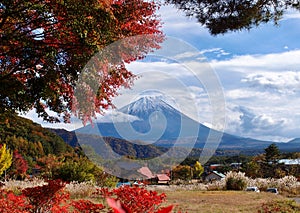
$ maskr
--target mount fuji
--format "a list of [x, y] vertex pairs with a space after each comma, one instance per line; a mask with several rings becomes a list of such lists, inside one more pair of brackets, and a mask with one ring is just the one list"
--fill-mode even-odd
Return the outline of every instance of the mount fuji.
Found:
[[[197, 138], [200, 136], [204, 141], [210, 130], [209, 128], [189, 118], [174, 107], [174, 101], [161, 93], [153, 91], [146, 91], [139, 96], [135, 101], [125, 106], [118, 110], [119, 115], [126, 116], [131, 119], [126, 120], [115, 118], [110, 121], [102, 122], [97, 123], [94, 128], [89, 125], [77, 130], [78, 133], [93, 134], [125, 139], [130, 141], [139, 140], [152, 143], [155, 142], [159, 144], [164, 143], [164, 145], [168, 146], [166, 142], [189, 138]], [[199, 130], [203, 134], [198, 134]]]
[[76, 130], [77, 133], [88, 134], [125, 139], [129, 141], [142, 141], [152, 143], [157, 146], [170, 147], [174, 146], [198, 148], [203, 148], [205, 144], [209, 134], [223, 134], [218, 148], [223, 149], [261, 149], [266, 147], [272, 143], [271, 141], [264, 141], [236, 136], [225, 133], [221, 133], [206, 126], [190, 118], [179, 111], [174, 104], [174, 101], [163, 94], [159, 92], [152, 91], [148, 91], [143, 93], [133, 102], [125, 106], [118, 110], [118, 115], [127, 116], [128, 119], [121, 119], [115, 118], [110, 121], [100, 122], [93, 126], [89, 125]]

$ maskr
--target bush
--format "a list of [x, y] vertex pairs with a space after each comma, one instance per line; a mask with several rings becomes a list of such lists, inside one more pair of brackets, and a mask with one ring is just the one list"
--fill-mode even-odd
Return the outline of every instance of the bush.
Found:
[[245, 189], [245, 188], [247, 185], [245, 181], [241, 179], [237, 179], [230, 177], [232, 178], [228, 178], [226, 182], [226, 189], [229, 190], [241, 190]]
[[90, 181], [91, 182], [71, 182], [67, 184], [66, 185], [65, 189], [70, 195], [72, 199], [79, 199], [89, 197], [95, 192], [95, 188], [96, 188], [94, 183]]
[[123, 186], [112, 190], [110, 190], [107, 188], [98, 188], [94, 194], [96, 198], [105, 198], [109, 197], [111, 198], [115, 198], [116, 201], [120, 202], [120, 205], [124, 207], [124, 209], [130, 209], [129, 213], [130, 212], [138, 212], [136, 213], [143, 212], [150, 212], [152, 213], [157, 212], [161, 210], [160, 205], [166, 200], [166, 196], [164, 193], [160, 194], [159, 194], [155, 191], [149, 191], [144, 188], [136, 186], [132, 187], [128, 186]]
[[245, 173], [239, 172], [228, 172], [225, 178], [225, 185], [227, 190], [244, 190], [246, 187], [248, 182], [248, 178], [245, 175]]

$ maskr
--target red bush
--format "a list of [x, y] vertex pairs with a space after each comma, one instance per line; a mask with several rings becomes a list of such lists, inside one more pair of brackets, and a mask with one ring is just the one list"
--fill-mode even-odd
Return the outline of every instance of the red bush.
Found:
[[105, 208], [102, 204], [96, 204], [88, 200], [79, 200], [77, 201], [72, 201], [71, 205], [76, 209], [74, 212], [79, 213], [92, 213], [90, 212], [96, 213], [101, 212], [101, 210]]
[[155, 191], [149, 191], [141, 187], [136, 187], [124, 186], [119, 188], [111, 190], [111, 191], [106, 188], [97, 189], [96, 195], [103, 197], [110, 198], [106, 200], [112, 209], [113, 208], [114, 212], [120, 213], [123, 212], [127, 212], [138, 213], [142, 212], [147, 213], [159, 213], [157, 212], [164, 213], [171, 212], [172, 206], [166, 208], [162, 208], [158, 207], [167, 199], [165, 193], [159, 194]]
[[24, 189], [20, 195], [16, 195], [12, 192], [0, 190], [0, 213], [40, 213], [44, 213], [48, 212], [55, 213], [97, 213], [103, 211], [105, 208], [105, 212], [124, 213], [168, 213], [172, 211], [173, 206], [169, 206], [163, 208], [159, 206], [166, 200], [166, 196], [164, 193], [160, 194], [154, 191], [149, 191], [144, 188], [138, 187], [132, 187], [126, 186], [111, 190], [104, 188], [98, 188], [95, 196], [106, 199], [110, 208], [106, 209], [102, 204], [96, 204], [88, 200], [72, 200], [68, 192], [64, 191], [65, 183], [59, 180], [51, 180], [45, 185]]
[[65, 183], [59, 180], [50, 180], [49, 179], [48, 184], [31, 188], [27, 188], [22, 191], [22, 195], [26, 196], [26, 197], [33, 208], [33, 212], [49, 212], [52, 208], [53, 207], [61, 205], [62, 203], [66, 203], [66, 201], [70, 198], [69, 194], [64, 192], [63, 189], [65, 187]]
[[12, 192], [8, 192], [4, 190], [0, 190], [0, 212], [3, 213], [29, 213], [32, 208], [32, 207], [29, 203], [24, 195], [16, 195]]

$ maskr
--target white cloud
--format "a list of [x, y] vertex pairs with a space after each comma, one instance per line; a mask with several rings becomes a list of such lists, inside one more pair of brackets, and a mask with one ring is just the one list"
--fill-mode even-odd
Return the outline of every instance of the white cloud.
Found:
[[225, 96], [228, 107], [227, 112], [227, 132], [244, 137], [250, 137], [264, 140], [283, 141], [287, 141], [295, 137], [299, 137], [298, 127], [300, 123], [300, 111], [297, 107], [300, 103], [299, 95], [300, 77], [300, 62], [298, 62], [300, 55], [299, 49], [275, 54], [237, 56], [229, 60], [217, 61], [213, 61], [212, 65], [216, 70], [219, 75], [225, 89]]
[[298, 10], [294, 9], [289, 9], [289, 11], [286, 11], [288, 12], [284, 14], [283, 17], [282, 21], [284, 21], [290, 19], [300, 19], [300, 14]]
[[[74, 117], [71, 118], [71, 123], [65, 123], [62, 121], [59, 123], [50, 123], [45, 121], [40, 117], [38, 117], [37, 112], [36, 114], [35, 110], [30, 110], [28, 113], [24, 114], [20, 114], [20, 116], [27, 118], [34, 121], [35, 122], [41, 124], [43, 127], [48, 128], [62, 128], [71, 131], [79, 128], [83, 126], [83, 125], [82, 121]], [[50, 113], [50, 114], [55, 115], [54, 113]]]
[[293, 94], [299, 91], [300, 85], [300, 72], [296, 72], [289, 71], [285, 72], [264, 72], [251, 74], [247, 75], [243, 80], [242, 78], [242, 82], [249, 84], [251, 86], [256, 87], [260, 89], [270, 90], [275, 91], [281, 93], [288, 93]]
[[220, 48], [212, 48], [208, 49], [204, 49], [200, 50], [201, 53], [205, 55], [209, 54], [213, 54], [218, 58], [223, 57], [221, 56], [226, 56], [230, 55], [230, 53], [225, 51], [224, 49]]
[[97, 121], [98, 122], [108, 123], [113, 122], [113, 123], [124, 122], [132, 122], [140, 119], [138, 117], [127, 114], [117, 111], [113, 110], [109, 110], [102, 116], [98, 116]]
[[296, 135], [290, 135], [290, 133], [285, 133], [289, 124], [291, 124], [291, 120], [279, 116], [275, 116], [276, 114], [271, 111], [267, 114], [267, 112], [258, 108], [252, 108], [246, 107], [230, 104], [227, 110], [227, 119], [228, 123], [226, 131], [232, 134], [236, 134], [245, 137], [249, 137], [264, 140], [269, 140], [285, 142], [289, 140]]
[[[251, 119], [251, 123], [249, 124], [253, 126], [255, 131], [261, 131], [266, 132], [270, 131], [272, 132], [281, 128], [286, 124], [286, 120], [284, 119], [274, 119], [274, 118], [270, 116], [265, 114], [260, 114], [262, 115], [257, 115], [252, 118]], [[246, 125], [248, 125], [247, 123]]]
[[230, 100], [228, 101], [235, 99], [233, 100], [240, 99], [244, 99], [255, 98], [259, 97], [266, 96], [265, 92], [256, 91], [250, 90], [246, 88], [239, 88], [237, 89], [227, 90], [225, 94], [227, 100]]
[[269, 72], [295, 71], [300, 71], [300, 50], [293, 50], [279, 53], [275, 53], [262, 55], [248, 55], [234, 56], [233, 58], [226, 60], [214, 60], [210, 61], [210, 65], [219, 73], [227, 71], [233, 72], [246, 73]]
[[[53, 123], [46, 122], [36, 114], [34, 110], [32, 110], [25, 114], [20, 114], [20, 116], [33, 120], [34, 120], [34, 122], [40, 123], [43, 127], [50, 128], [62, 128], [70, 131], [75, 130], [79, 128], [84, 126], [82, 120], [77, 119], [76, 117], [72, 116], [71, 121], [71, 123], [63, 123], [65, 122], [57, 123], [53, 124]], [[93, 123], [100, 122], [129, 122], [134, 121], [139, 119], [138, 117], [122, 113], [123, 112], [118, 112], [114, 110], [108, 110], [103, 113], [105, 114], [96, 114], [97, 118], [93, 119]], [[89, 124], [88, 122], [87, 125]]]

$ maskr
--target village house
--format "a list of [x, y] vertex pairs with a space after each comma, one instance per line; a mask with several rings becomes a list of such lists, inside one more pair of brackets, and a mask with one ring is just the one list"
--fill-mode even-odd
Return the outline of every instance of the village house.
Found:
[[169, 176], [165, 174], [157, 174], [156, 176], [156, 180], [157, 184], [169, 184], [170, 180], [171, 180]]
[[205, 177], [205, 181], [209, 182], [214, 181], [220, 180], [226, 177], [225, 176], [225, 175], [216, 171], [213, 171]]

